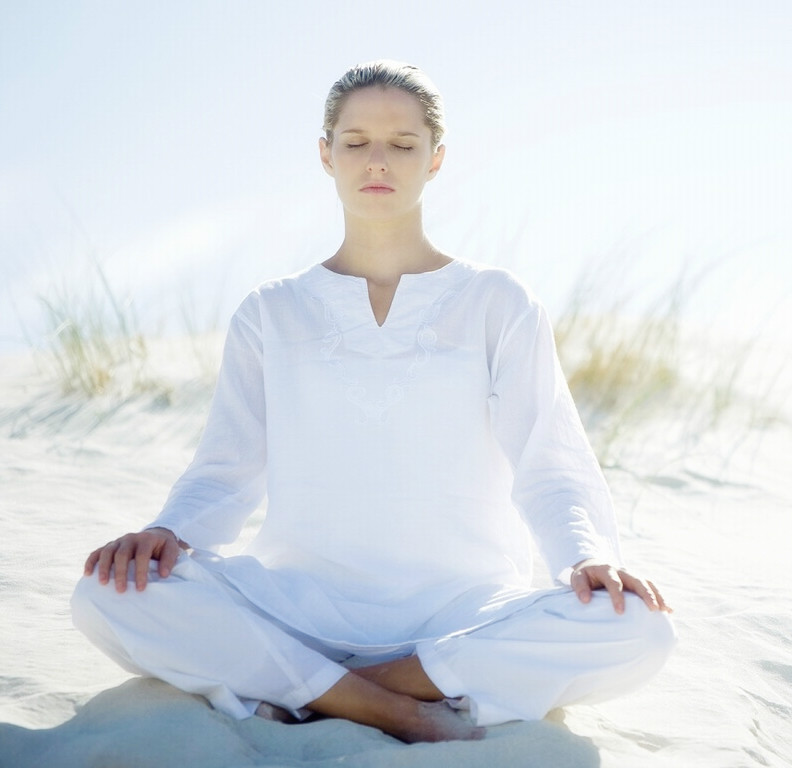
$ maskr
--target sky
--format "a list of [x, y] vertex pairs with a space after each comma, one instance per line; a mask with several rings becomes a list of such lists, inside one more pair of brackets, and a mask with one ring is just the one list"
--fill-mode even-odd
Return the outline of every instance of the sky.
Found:
[[328, 88], [349, 66], [378, 57], [409, 61], [426, 70], [445, 97], [448, 126], [446, 164], [425, 193], [425, 225], [433, 242], [452, 255], [504, 266], [518, 272], [557, 315], [582, 273], [602, 273], [601, 295], [630, 289], [646, 299], [683, 274], [706, 274], [690, 308], [697, 322], [735, 333], [792, 327], [792, 7], [788, 0], [522, 0], [400, 0], [394, 3], [245, 0], [49, 0], [0, 0], [0, 353], [41, 342], [41, 298], [93, 284], [98, 263], [118, 296], [131, 301], [147, 330], [175, 328], [186, 303], [194, 306], [195, 325], [223, 324], [247, 292], [260, 281], [308, 266], [331, 255], [341, 241], [343, 218], [331, 180], [320, 168], [317, 146]]

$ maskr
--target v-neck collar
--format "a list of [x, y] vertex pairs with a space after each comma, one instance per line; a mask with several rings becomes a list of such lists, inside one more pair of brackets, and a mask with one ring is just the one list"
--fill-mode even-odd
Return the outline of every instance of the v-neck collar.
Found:
[[305, 274], [312, 293], [330, 305], [335, 316], [356, 324], [365, 324], [382, 332], [408, 324], [413, 324], [422, 322], [421, 313], [433, 304], [452, 288], [465, 272], [465, 263], [455, 259], [438, 269], [419, 273], [407, 273], [401, 276], [387, 315], [382, 325], [377, 323], [369, 296], [367, 278], [337, 273], [320, 264], [310, 267]]

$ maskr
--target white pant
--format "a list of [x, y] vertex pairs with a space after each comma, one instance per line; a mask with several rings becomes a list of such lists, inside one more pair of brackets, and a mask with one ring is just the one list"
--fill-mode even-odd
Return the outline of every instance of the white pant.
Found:
[[[129, 671], [161, 679], [182, 690], [205, 695], [216, 708], [236, 718], [248, 717], [263, 700], [295, 712], [323, 694], [345, 674], [346, 655], [278, 625], [224, 580], [184, 555], [167, 579], [159, 579], [155, 570], [145, 591], [137, 593], [132, 582], [124, 594], [117, 593], [113, 585], [100, 585], [96, 576], [81, 579], [72, 598], [73, 622], [95, 645]], [[428, 677], [448, 697], [467, 697], [475, 723], [488, 726], [512, 720], [540, 720], [551, 708], [570, 704], [598, 702], [637, 688], [661, 668], [674, 644], [675, 634], [667, 614], [649, 611], [637, 597], [628, 593], [625, 613], [617, 616], [606, 593], [598, 592], [586, 606], [569, 589], [559, 589], [501, 620], [462, 635], [418, 642], [400, 655], [416, 652]]]

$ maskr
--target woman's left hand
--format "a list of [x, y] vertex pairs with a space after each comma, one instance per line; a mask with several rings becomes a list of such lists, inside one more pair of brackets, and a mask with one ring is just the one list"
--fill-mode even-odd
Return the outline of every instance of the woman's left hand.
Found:
[[652, 582], [633, 575], [623, 568], [617, 568], [602, 561], [591, 559], [580, 562], [574, 566], [570, 581], [571, 585], [581, 602], [588, 603], [591, 599], [592, 591], [596, 589], [606, 589], [611, 598], [615, 611], [620, 614], [624, 612], [624, 591], [633, 592], [641, 598], [650, 610], [672, 612], [659, 591]]

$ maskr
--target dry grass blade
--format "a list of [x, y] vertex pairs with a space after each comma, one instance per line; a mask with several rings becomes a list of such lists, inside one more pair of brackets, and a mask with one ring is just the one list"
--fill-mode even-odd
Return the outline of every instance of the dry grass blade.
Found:
[[[682, 317], [710, 267], [691, 277], [684, 271], [639, 312], [635, 312], [636, 298], [627, 288], [613, 289], [626, 284], [615, 277], [625, 275], [630, 265], [618, 254], [604, 269], [598, 264], [584, 271], [578, 279], [565, 310], [555, 322], [556, 338], [562, 366], [600, 462], [605, 465], [621, 464], [623, 449], [647, 433], [639, 428], [651, 420], [661, 417], [664, 431], [674, 428], [674, 437], [681, 450], [691, 450], [704, 436], [731, 424], [732, 440], [739, 441], [757, 424], [758, 402], [769, 403], [768, 392], [750, 392], [751, 384], [746, 382], [748, 370], [755, 364], [756, 340], [717, 342], [714, 330], [693, 341]], [[779, 418], [763, 407], [762, 418], [767, 424]], [[780, 372], [772, 380], [780, 380]]]
[[107, 393], [112, 386], [118, 384], [134, 393], [152, 387], [147, 373], [148, 351], [144, 335], [139, 331], [131, 303], [125, 305], [118, 301], [100, 265], [94, 262], [93, 281], [89, 281], [76, 290], [63, 286], [49, 295], [39, 297], [44, 309], [47, 345], [49, 357], [65, 392], [78, 392], [90, 397]]

